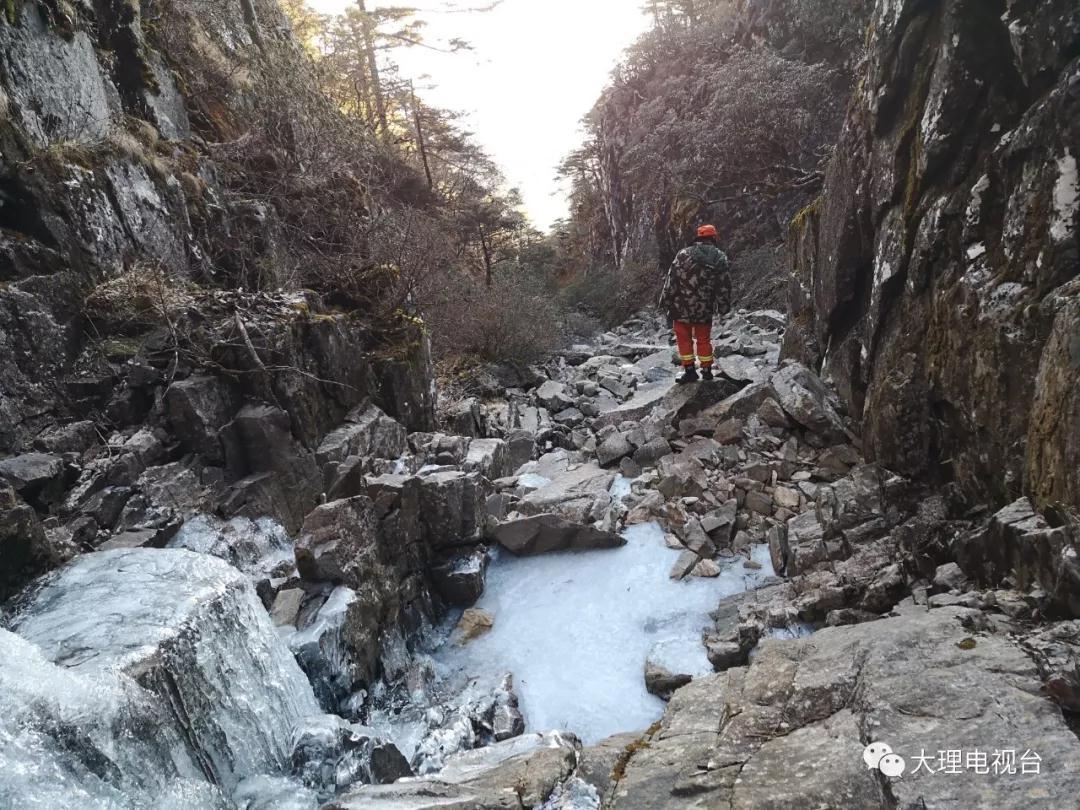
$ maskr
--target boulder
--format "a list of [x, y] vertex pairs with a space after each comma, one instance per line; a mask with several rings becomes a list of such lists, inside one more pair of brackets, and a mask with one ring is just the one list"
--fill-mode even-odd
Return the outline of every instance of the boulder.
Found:
[[714, 440], [723, 445], [732, 445], [741, 442], [743, 438], [744, 422], [738, 419], [727, 419], [716, 426], [713, 436]]
[[469, 444], [467, 453], [462, 466], [466, 472], [477, 472], [489, 479], [493, 480], [506, 477], [513, 474], [519, 465], [515, 466], [511, 458], [509, 446], [507, 442], [501, 439], [473, 439]]
[[302, 577], [313, 581], [343, 584], [354, 589], [361, 586], [372, 573], [372, 565], [379, 534], [379, 526], [373, 501], [364, 495], [333, 502], [318, 507], [307, 516], [295, 545], [297, 567]]
[[671, 453], [671, 446], [665, 438], [661, 437], [655, 437], [641, 445], [633, 452], [633, 461], [641, 467], [648, 467], [653, 466], [662, 458]]
[[500, 524], [492, 533], [492, 537], [506, 549], [519, 556], [529, 556], [557, 551], [601, 549], [620, 547], [626, 543], [625, 539], [613, 533], [601, 531], [592, 527], [572, 522], [556, 514], [540, 514]]
[[985, 525], [957, 537], [952, 547], [960, 569], [982, 587], [999, 584], [1008, 577], [1023, 591], [1037, 584], [1045, 591], [1056, 608], [1072, 616], [1080, 616], [1080, 531], [1068, 525], [1053, 527], [1035, 511], [1027, 498], [1021, 498], [998, 511]]
[[674, 580], [681, 580], [688, 576], [701, 559], [698, 554], [685, 548], [679, 555], [673, 564], [668, 576]]
[[481, 538], [485, 527], [486, 500], [490, 492], [490, 484], [478, 473], [467, 473], [459, 471], [441, 471], [420, 476], [419, 507], [419, 517], [425, 539], [430, 546], [437, 549], [477, 543]]
[[536, 515], [550, 513], [557, 514], [572, 522], [586, 523], [598, 498], [607, 494], [616, 474], [601, 468], [597, 465], [576, 461], [564, 451], [557, 451], [544, 456], [531, 467], [527, 466], [525, 470], [531, 475], [536, 476], [539, 486], [523, 496], [517, 508], [524, 515]]
[[271, 619], [274, 625], [279, 627], [286, 626], [295, 627], [301, 605], [306, 596], [305, 590], [297, 588], [280, 590], [276, 595], [270, 611]]
[[664, 398], [660, 407], [671, 416], [674, 424], [678, 424], [683, 420], [703, 415], [719, 403], [735, 395], [744, 388], [744, 384], [720, 377], [710, 384], [676, 386]]
[[67, 483], [64, 460], [58, 456], [34, 452], [0, 460], [0, 481], [6, 481], [23, 500], [45, 508], [61, 499]]
[[640, 386], [629, 400], [603, 413], [593, 421], [593, 428], [597, 430], [606, 425], [618, 425], [627, 421], [638, 421], [649, 415], [656, 407], [662, 405], [673, 388], [675, 379], [666, 371], [662, 378], [655, 382], [651, 382]]
[[240, 392], [234, 384], [221, 377], [203, 375], [176, 381], [166, 390], [164, 401], [167, 415], [172, 432], [180, 439], [188, 450], [200, 455], [210, 464], [221, 464], [224, 460], [224, 453], [219, 433], [232, 419], [241, 405]]
[[596, 449], [597, 459], [601, 466], [606, 467], [634, 453], [634, 447], [623, 433], [614, 433], [603, 441]]
[[478, 437], [483, 435], [481, 410], [479, 401], [475, 398], [468, 398], [452, 405], [443, 415], [443, 421], [447, 430], [453, 435], [468, 437]]
[[701, 417], [712, 421], [714, 425], [721, 422], [731, 419], [745, 420], [759, 410], [765, 402], [771, 399], [775, 401], [777, 394], [769, 383], [754, 383], [737, 391], [725, 399], [703, 411]]
[[[982, 617], [977, 612], [958, 608], [939, 608], [852, 626], [826, 628], [803, 640], [763, 640], [752, 662], [688, 684], [673, 694], [658, 731], [631, 752], [610, 804], [617, 810], [673, 810], [686, 807], [686, 793], [692, 790], [696, 805], [755, 808], [834, 806], [839, 795], [845, 807], [967, 807], [972, 796], [991, 789], [994, 808], [1030, 808], [1032, 788], [1047, 796], [1070, 795], [1080, 786], [1080, 742], [1069, 729], [1058, 708], [1038, 695], [1040, 680], [1031, 661], [1016, 641], [1004, 634], [972, 633]], [[939, 774], [938, 750], [991, 750], [1002, 747], [1036, 751], [1042, 758], [1040, 775], [1001, 777], [987, 787], [988, 775], [962, 768], [955, 774]], [[906, 760], [905, 778], [888, 783], [893, 798], [882, 800], [880, 773], [868, 770], [862, 758], [867, 728]], [[924, 767], [915, 772], [920, 754], [930, 755], [931, 775]]]
[[50, 539], [43, 528], [34, 510], [19, 497], [11, 486], [0, 481], [0, 603], [24, 585], [47, 571], [71, 558], [76, 553], [73, 544]]
[[532, 460], [536, 450], [536, 444], [535, 435], [528, 431], [518, 429], [510, 431], [507, 435], [506, 440], [508, 447], [510, 474], [516, 473], [522, 466]]
[[365, 459], [397, 459], [407, 451], [408, 446], [405, 428], [374, 405], [366, 404], [355, 409], [346, 416], [346, 422], [325, 437], [316, 452], [316, 462], [324, 471], [330, 464], [340, 464], [350, 457], [359, 456]]
[[[370, 729], [349, 722], [335, 715], [318, 715], [305, 720], [294, 734], [294, 744], [291, 759], [291, 773], [306, 786], [324, 795], [333, 793], [359, 779], [369, 783], [381, 784], [390, 783], [413, 774], [407, 761], [395, 745], [373, 736]], [[288, 801], [288, 793], [280, 799]]]
[[684, 546], [701, 557], [713, 557], [716, 553], [716, 547], [713, 541], [705, 530], [703, 523], [694, 518], [690, 518], [683, 526], [677, 528], [676, 532]]
[[753, 512], [766, 516], [770, 516], [774, 513], [775, 506], [773, 498], [764, 492], [756, 491], [749, 491], [746, 495], [744, 504], [745, 508]]
[[454, 630], [454, 642], [459, 646], [463, 646], [489, 632], [493, 628], [495, 619], [494, 615], [487, 611], [476, 608], [468, 608], [463, 613]]
[[520, 736], [482, 748], [463, 752], [447, 758], [444, 767], [435, 775], [388, 785], [365, 785], [339, 796], [324, 806], [323, 810], [422, 810], [427, 808], [450, 807], [462, 810], [518, 810], [522, 807], [538, 808], [574, 771], [580, 744], [572, 736], [556, 732], [546, 734], [533, 734]]
[[775, 571], [789, 577], [793, 577], [811, 570], [814, 566], [829, 559], [829, 552], [824, 540], [824, 529], [813, 512], [805, 512], [791, 519], [783, 529], [770, 530], [769, 540]]
[[471, 552], [454, 557], [446, 562], [432, 567], [430, 573], [433, 586], [440, 596], [450, 605], [468, 607], [476, 603], [482, 594], [485, 586], [488, 555], [484, 549], [476, 549]]
[[535, 396], [539, 404], [551, 411], [556, 411], [561, 409], [567, 407], [564, 403], [570, 399], [565, 384], [552, 380], [548, 380], [541, 385], [535, 392]]
[[953, 562], [949, 562], [936, 568], [932, 583], [935, 593], [941, 593], [956, 590], [962, 590], [967, 581], [966, 577], [957, 563]]
[[673, 692], [691, 682], [692, 676], [684, 674], [673, 673], [669, 671], [661, 664], [655, 661], [651, 657], [646, 659], [644, 676], [646, 688], [648, 692], [663, 699], [669, 699]]
[[695, 458], [683, 454], [664, 457], [657, 468], [662, 480], [656, 485], [657, 490], [668, 499], [684, 497], [700, 497], [709, 486], [703, 465]]
[[290, 415], [275, 407], [263, 404], [250, 404], [244, 406], [221, 432], [227, 468], [232, 476], [241, 480], [235, 485], [229, 514], [245, 514], [254, 518], [272, 515], [292, 531], [298, 530], [305, 516], [318, 502], [323, 488], [323, 480], [314, 455], [292, 437]]
[[581, 424], [584, 420], [584, 416], [580, 410], [573, 407], [569, 407], [555, 414], [553, 420], [556, 424], [572, 428]]
[[[11, 630], [37, 647], [45, 659], [59, 665], [71, 677], [92, 679], [95, 691], [135, 694], [135, 681], [155, 698], [154, 734], [180, 742], [172, 753], [202, 763], [187, 774], [199, 774], [230, 791], [248, 776], [283, 772], [290, 758], [293, 727], [303, 718], [319, 712], [310, 684], [280, 639], [247, 577], [224, 561], [186, 550], [134, 550], [85, 554], [51, 575], [21, 603], [10, 623]], [[142, 731], [122, 720], [107, 733], [115, 736], [104, 761], [135, 760]], [[142, 772], [177, 768], [172, 760], [147, 760], [139, 763]], [[92, 714], [76, 722], [94, 723]], [[83, 737], [72, 727], [73, 740]]]
[[830, 393], [822, 381], [804, 366], [794, 362], [789, 362], [771, 376], [770, 381], [777, 400], [783, 409], [794, 421], [828, 441], [842, 441], [847, 438], [848, 432], [830, 400]]
[[81, 454], [102, 441], [99, 436], [96, 423], [89, 420], [84, 420], [57, 427], [38, 435], [34, 441], [34, 447], [41, 452], [55, 454], [74, 453]]

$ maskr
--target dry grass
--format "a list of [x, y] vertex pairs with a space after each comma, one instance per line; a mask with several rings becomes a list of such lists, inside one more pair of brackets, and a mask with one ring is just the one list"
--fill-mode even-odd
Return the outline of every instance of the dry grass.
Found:
[[179, 315], [194, 302], [194, 291], [190, 285], [165, 273], [159, 266], [139, 264], [98, 284], [88, 295], [84, 304], [84, 312], [91, 321], [121, 331], [151, 327], [174, 322]]

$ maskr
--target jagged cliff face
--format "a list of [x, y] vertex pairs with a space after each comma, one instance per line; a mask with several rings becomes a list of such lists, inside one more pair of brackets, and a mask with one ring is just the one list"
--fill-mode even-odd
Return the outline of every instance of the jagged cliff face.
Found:
[[953, 483], [971, 503], [1000, 503], [1027, 493], [1042, 507], [1056, 502], [1080, 506], [1080, 242], [1077, 167], [1080, 143], [1080, 7], [1072, 0], [1025, 2], [978, 0], [878, 0], [869, 34], [871, 46], [821, 198], [794, 220], [791, 239], [794, 273], [790, 289], [791, 325], [784, 353], [825, 369], [862, 425], [866, 453], [897, 471]]
[[[301, 273], [310, 263], [282, 237], [287, 232], [308, 235], [285, 205], [262, 193], [272, 179], [312, 160], [335, 115], [321, 99], [287, 21], [274, 0], [199, 0], [182, 3], [87, 0], [73, 3], [8, 0], [0, 15], [0, 455], [25, 451], [50, 425], [88, 416], [120, 430], [163, 414], [163, 393], [171, 383], [203, 368], [227, 378], [236, 395], [273, 402], [290, 413], [294, 437], [311, 447], [359, 400], [371, 396], [416, 430], [432, 426], [431, 377], [421, 335], [394, 338], [394, 356], [373, 353], [387, 333], [358, 317], [354, 306], [329, 307], [327, 295], [260, 298], [220, 296], [237, 288], [271, 291], [315, 285]], [[328, 182], [373, 205], [371, 194], [344, 171]], [[220, 331], [242, 314], [257, 358], [238, 329]], [[288, 203], [304, 214], [311, 208], [299, 194]], [[321, 251], [333, 250], [331, 237], [315, 245], [317, 233], [308, 240]], [[326, 232], [339, 223], [325, 215], [320, 222]], [[364, 204], [355, 205], [355, 217], [365, 216]]]

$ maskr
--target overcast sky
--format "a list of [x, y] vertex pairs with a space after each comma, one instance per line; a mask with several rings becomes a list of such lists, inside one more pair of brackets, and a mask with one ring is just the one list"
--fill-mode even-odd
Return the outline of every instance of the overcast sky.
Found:
[[[646, 28], [647, 20], [639, 10], [641, 0], [506, 0], [501, 6], [486, 14], [428, 14], [427, 38], [434, 42], [456, 36], [471, 42], [475, 51], [447, 56], [419, 48], [395, 51], [404, 74], [416, 77], [429, 73], [435, 87], [423, 93], [432, 104], [467, 112], [470, 129], [504, 169], [509, 185], [520, 187], [529, 216], [543, 229], [567, 213], [567, 204], [554, 176], [556, 166], [566, 154], [581, 143], [579, 121], [596, 100], [620, 54]], [[341, 12], [352, 0], [307, 0], [311, 6], [325, 13]], [[433, 9], [441, 6], [436, 0], [396, 3]], [[368, 0], [368, 8], [395, 4]], [[474, 0], [471, 5], [486, 5], [489, 0]]]

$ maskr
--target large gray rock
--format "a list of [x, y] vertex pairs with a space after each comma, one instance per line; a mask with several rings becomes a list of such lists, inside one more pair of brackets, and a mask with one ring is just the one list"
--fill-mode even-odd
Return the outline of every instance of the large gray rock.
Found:
[[474, 439], [470, 442], [467, 454], [463, 464], [463, 469], [468, 472], [475, 471], [492, 480], [507, 477], [514, 473], [519, 465], [514, 464], [508, 443], [501, 439], [492, 439]]
[[656, 382], [641, 385], [630, 399], [613, 409], [606, 411], [593, 420], [593, 428], [597, 430], [608, 425], [617, 425], [629, 421], [638, 421], [649, 415], [656, 407], [662, 404], [675, 385], [674, 378], [670, 376]]
[[597, 459], [601, 466], [606, 467], [634, 453], [634, 447], [623, 433], [615, 433], [601, 442], [596, 451]]
[[191, 452], [199, 453], [210, 463], [221, 464], [224, 460], [224, 451], [220, 435], [221, 430], [230, 422], [240, 406], [240, 394], [236, 386], [223, 378], [211, 376], [197, 376], [174, 382], [166, 391], [164, 399], [170, 426], [173, 432]]
[[65, 466], [62, 458], [54, 455], [39, 453], [29, 453], [23, 455], [0, 459], [0, 481], [5, 481], [25, 500], [43, 505], [47, 505], [59, 500], [65, 486]]
[[420, 477], [419, 515], [425, 538], [432, 548], [440, 548], [473, 544], [481, 539], [485, 527], [486, 499], [490, 492], [490, 484], [478, 473], [466, 473], [458, 471], [442, 471], [425, 475]]
[[[842, 441], [848, 436], [844, 424], [830, 401], [830, 392], [817, 375], [798, 363], [788, 363], [772, 375], [770, 380], [772, 391], [762, 388], [763, 393], [777, 399], [782, 408], [794, 421], [828, 441]], [[755, 405], [755, 409], [765, 400], [764, 395]]]
[[368, 558], [374, 548], [378, 529], [374, 506], [370, 499], [360, 496], [346, 500], [333, 502], [318, 507], [306, 518], [295, 548], [298, 569], [303, 577], [316, 581], [326, 581], [355, 587], [363, 578]]
[[758, 382], [744, 388], [702, 412], [700, 418], [709, 420], [715, 426], [729, 419], [735, 418], [744, 420], [757, 411], [768, 399], [776, 399], [777, 395], [770, 383]]
[[11, 487], [0, 481], [0, 603], [33, 579], [65, 561], [75, 554], [75, 549], [69, 545], [51, 540], [42, 527], [34, 510], [19, 498]]
[[[612, 807], [661, 810], [687, 807], [686, 796], [694, 796], [694, 806], [751, 808], [822, 807], [966, 807], [975, 802], [1005, 810], [1031, 807], [1032, 790], [1043, 796], [1070, 796], [1080, 785], [1080, 744], [1056, 708], [1038, 695], [1040, 682], [1034, 663], [1009, 636], [973, 631], [980, 614], [957, 607], [918, 611], [869, 624], [825, 629], [804, 640], [763, 642], [752, 664], [694, 682], [674, 693], [659, 730], [633, 751], [621, 780], [614, 787]], [[1040, 775], [992, 776], [962, 768], [957, 774], [915, 772], [919, 755], [925, 753], [933, 770], [938, 771], [938, 751], [961, 749], [988, 752], [1007, 748], [1036, 751], [1042, 758]], [[888, 783], [879, 772], [868, 770], [861, 756], [868, 740], [886, 742], [907, 761], [903, 780]]]
[[626, 544], [626, 540], [618, 535], [575, 523], [553, 514], [541, 514], [500, 524], [492, 533], [492, 537], [506, 549], [519, 556], [528, 556], [558, 551], [615, 548]]
[[377, 407], [369, 404], [356, 409], [347, 416], [346, 422], [325, 437], [316, 452], [316, 460], [324, 471], [329, 464], [340, 464], [353, 455], [363, 458], [396, 459], [406, 452], [408, 446], [405, 428]]
[[523, 497], [517, 507], [520, 512], [527, 515], [555, 513], [571, 521], [582, 523], [586, 522], [598, 498], [607, 494], [616, 474], [612, 471], [605, 471], [595, 464], [573, 461], [565, 451], [557, 451], [543, 457], [534, 464], [523, 469], [547, 481]]
[[323, 481], [314, 456], [293, 437], [289, 415], [276, 407], [264, 404], [250, 404], [244, 406], [221, 432], [227, 468], [232, 476], [240, 479], [226, 508], [230, 515], [239, 514], [254, 518], [270, 515], [276, 518], [291, 531], [298, 530], [305, 516], [318, 502]]
[[1044, 518], [1036, 513], [1027, 498], [1022, 498], [999, 510], [984, 527], [964, 533], [956, 538], [953, 547], [960, 568], [981, 586], [998, 585], [1008, 576], [1019, 589], [1026, 590], [1036, 585], [1041, 586], [1056, 609], [1080, 617], [1080, 538], [1076, 529], [1069, 526], [1051, 527]]
[[465, 607], [469, 607], [476, 603], [484, 591], [488, 561], [488, 554], [482, 547], [457, 556], [445, 562], [431, 567], [430, 574], [432, 583], [439, 595], [450, 605]]
[[555, 412], [570, 406], [573, 401], [570, 397], [565, 385], [559, 381], [547, 380], [535, 391], [535, 396], [538, 402], [550, 411]]
[[549, 734], [534, 734], [518, 737], [448, 758], [445, 767], [435, 776], [383, 786], [364, 786], [337, 798], [325, 806], [324, 810], [435, 810], [448, 807], [457, 810], [516, 810], [539, 807], [574, 770], [579, 743], [571, 736], [553, 732]]

